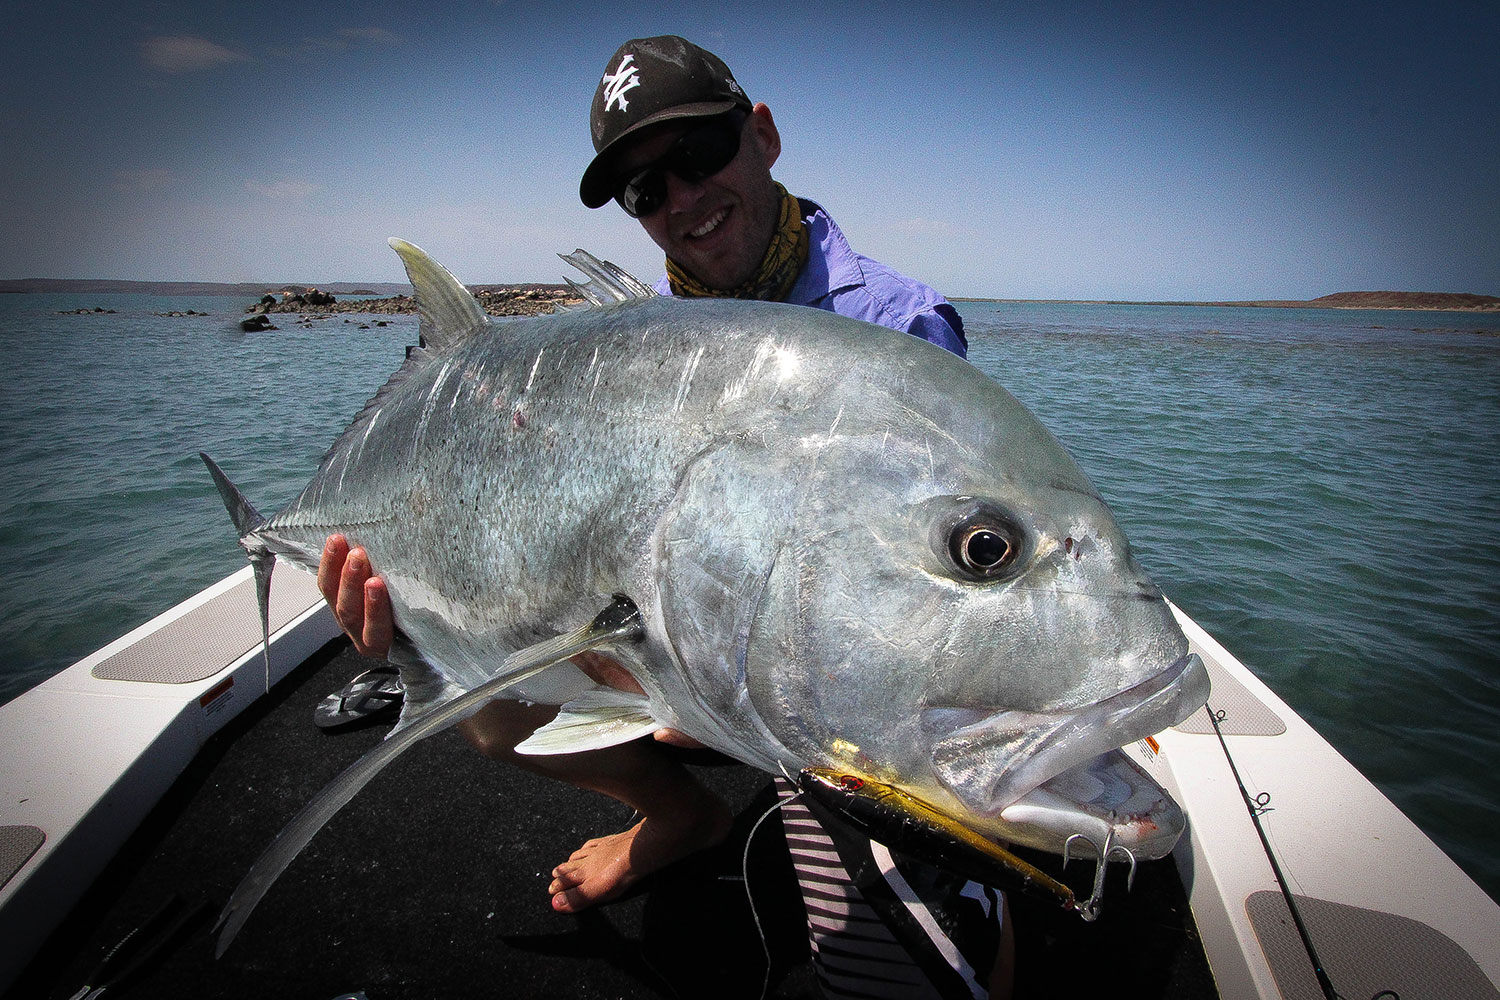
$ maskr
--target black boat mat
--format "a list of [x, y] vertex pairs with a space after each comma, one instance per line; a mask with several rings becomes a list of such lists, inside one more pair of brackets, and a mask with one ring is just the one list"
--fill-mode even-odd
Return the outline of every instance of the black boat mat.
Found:
[[[729, 842], [661, 873], [647, 893], [573, 917], [551, 911], [546, 890], [550, 869], [587, 838], [625, 828], [630, 811], [608, 798], [494, 763], [449, 730], [415, 746], [344, 807], [280, 878], [222, 959], [215, 960], [206, 924], [109, 996], [328, 999], [363, 991], [370, 1000], [500, 997], [636, 998], [759, 997], [767, 967], [741, 879], [741, 857], [748, 827], [774, 800], [767, 775], [741, 765], [693, 767], [738, 814]], [[317, 701], [372, 665], [339, 639], [319, 653], [211, 741], [7, 992], [7, 998], [70, 998], [114, 943], [148, 919], [173, 893], [219, 906], [276, 833], [319, 789], [383, 737], [385, 725], [328, 735], [312, 724]], [[1017, 997], [1077, 996], [1088, 990], [1180, 997], [1216, 996], [1174, 867], [1165, 862], [1143, 865], [1133, 893], [1113, 892], [1113, 907], [1094, 925], [1014, 898], [1018, 945]], [[766, 823], [751, 852], [750, 881], [772, 956], [769, 999], [796, 1000], [820, 996], [809, 958], [804, 916], [778, 824]]]

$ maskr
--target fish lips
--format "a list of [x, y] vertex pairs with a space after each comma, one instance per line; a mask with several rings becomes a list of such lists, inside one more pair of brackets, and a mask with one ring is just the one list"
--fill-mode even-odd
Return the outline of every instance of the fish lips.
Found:
[[1189, 652], [1165, 669], [1142, 682], [1092, 705], [1055, 713], [944, 708], [929, 708], [922, 712], [923, 729], [933, 736], [930, 759], [932, 770], [942, 785], [970, 810], [985, 817], [995, 817], [1032, 790], [1067, 769], [1152, 734], [1182, 720], [1208, 700], [1208, 674], [1198, 654]]

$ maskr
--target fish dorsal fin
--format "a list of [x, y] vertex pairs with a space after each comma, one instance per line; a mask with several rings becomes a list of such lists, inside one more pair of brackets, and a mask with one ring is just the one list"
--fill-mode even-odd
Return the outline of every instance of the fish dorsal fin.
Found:
[[480, 303], [450, 272], [417, 246], [392, 236], [387, 242], [401, 258], [413, 287], [420, 320], [421, 347], [429, 352], [442, 353], [489, 325], [489, 319]]
[[419, 247], [393, 236], [388, 242], [402, 260], [412, 285], [419, 316], [420, 345], [408, 348], [404, 363], [364, 405], [323, 457], [324, 462], [338, 452], [342, 442], [351, 435], [361, 433], [372, 416], [406, 380], [438, 357], [492, 324], [478, 301], [454, 276]]
[[565, 279], [571, 288], [595, 306], [602, 306], [634, 299], [657, 297], [656, 291], [613, 263], [601, 260], [584, 250], [576, 248], [573, 253], [559, 256], [584, 274], [588, 280], [581, 284], [569, 278]]
[[564, 704], [553, 720], [537, 730], [515, 748], [518, 753], [530, 755], [546, 755], [579, 752], [614, 746], [648, 734], [664, 726], [650, 712], [648, 699], [641, 695], [609, 688], [600, 688], [587, 691]]

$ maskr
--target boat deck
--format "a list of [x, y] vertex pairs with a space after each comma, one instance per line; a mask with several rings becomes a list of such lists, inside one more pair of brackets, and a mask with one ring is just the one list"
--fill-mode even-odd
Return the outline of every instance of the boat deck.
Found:
[[[716, 788], [738, 813], [730, 842], [662, 872], [644, 893], [575, 917], [553, 913], [545, 890], [551, 867], [589, 837], [627, 826], [629, 811], [608, 799], [490, 762], [450, 730], [422, 742], [393, 764], [334, 818], [277, 882], [222, 960], [213, 958], [208, 915], [127, 985], [120, 995], [331, 998], [363, 990], [371, 1000], [488, 996], [637, 998], [758, 997], [766, 977], [765, 959], [741, 880], [741, 855], [750, 825], [774, 800], [765, 774], [739, 765], [693, 765], [702, 780]], [[6, 996], [71, 998], [111, 947], [176, 893], [189, 905], [206, 899], [215, 913], [250, 865], [282, 827], [318, 790], [383, 736], [384, 725], [329, 735], [311, 723], [316, 702], [370, 665], [337, 639], [211, 739], [21, 975]], [[1104, 914], [1094, 925], [1026, 900], [1013, 899], [1018, 940], [1017, 997], [1110, 995], [1128, 983], [1139, 996], [1217, 997], [1175, 866], [1170, 860], [1143, 864], [1127, 897], [1122, 872], [1113, 872]], [[769, 998], [820, 996], [808, 953], [802, 909], [779, 829], [769, 820], [754, 839], [749, 876], [772, 955]], [[1082, 890], [1092, 874], [1085, 863], [1068, 872], [1068, 881]], [[1055, 859], [1027, 855], [1055, 871]]]

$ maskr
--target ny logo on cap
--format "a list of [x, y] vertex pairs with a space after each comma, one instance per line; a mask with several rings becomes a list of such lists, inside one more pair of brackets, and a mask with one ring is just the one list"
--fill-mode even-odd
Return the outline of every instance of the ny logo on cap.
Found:
[[611, 105], [617, 102], [621, 111], [627, 110], [628, 104], [624, 96], [625, 92], [641, 84], [637, 69], [632, 65], [634, 53], [627, 53], [623, 57], [617, 69], [611, 74], [603, 75], [600, 85], [605, 87], [604, 93], [605, 101], [604, 111], [611, 110]]

